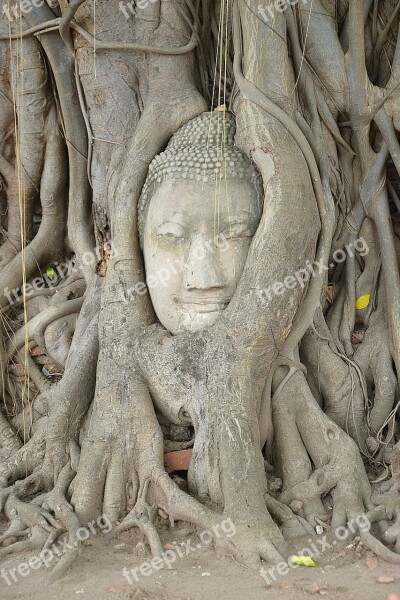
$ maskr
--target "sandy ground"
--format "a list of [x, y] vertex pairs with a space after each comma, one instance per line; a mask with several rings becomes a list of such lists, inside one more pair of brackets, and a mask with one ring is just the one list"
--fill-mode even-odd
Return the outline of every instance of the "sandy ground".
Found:
[[[89, 600], [118, 599], [143, 600], [149, 599], [162, 600], [239, 599], [272, 600], [283, 598], [290, 600], [323, 596], [329, 599], [387, 600], [392, 593], [400, 594], [400, 565], [395, 566], [384, 563], [363, 548], [356, 539], [340, 547], [336, 544], [315, 559], [316, 568], [300, 567], [283, 576], [274, 571], [274, 577], [269, 572], [270, 585], [257, 572], [244, 568], [235, 562], [232, 557], [219, 555], [208, 547], [200, 544], [197, 536], [184, 526], [167, 532], [162, 540], [168, 549], [181, 548], [182, 559], [175, 551], [176, 559], [171, 569], [152, 570], [147, 576], [136, 571], [137, 580], [130, 574], [131, 584], [123, 575], [124, 566], [129, 571], [152, 559], [136, 531], [125, 532], [107, 543], [104, 534], [100, 532], [92, 539], [84, 542], [79, 557], [62, 580], [52, 585], [48, 584], [47, 579], [51, 568], [30, 569], [23, 577], [15, 570], [16, 583], [9, 572], [34, 556], [31, 552], [24, 552], [3, 559], [1, 566], [12, 584], [8, 586], [4, 578], [0, 578], [0, 600], [18, 600], [23, 598], [35, 600]], [[291, 549], [294, 554], [307, 544], [307, 540], [300, 540]], [[188, 538], [193, 550], [185, 556]]]

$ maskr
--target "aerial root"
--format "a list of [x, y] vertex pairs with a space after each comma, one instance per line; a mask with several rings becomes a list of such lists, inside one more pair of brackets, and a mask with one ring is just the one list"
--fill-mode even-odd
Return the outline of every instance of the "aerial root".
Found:
[[22, 550], [49, 551], [51, 546], [63, 535], [63, 553], [56, 552], [60, 559], [49, 576], [49, 583], [53, 583], [63, 576], [75, 560], [79, 553], [81, 542], [77, 533], [80, 526], [79, 520], [67, 498], [68, 489], [76, 473], [67, 464], [61, 471], [55, 486], [51, 492], [42, 494], [29, 503], [23, 502], [19, 497], [28, 494], [36, 493], [42, 488], [43, 478], [43, 473], [38, 473], [3, 490], [3, 496], [4, 512], [11, 521], [10, 526], [0, 539], [0, 544], [8, 539], [29, 536], [26, 540], [16, 542], [0, 549], [0, 558]]
[[387, 562], [394, 564], [400, 564], [400, 554], [392, 551], [388, 548], [376, 538], [368, 531], [364, 530], [360, 527], [360, 537], [361, 541], [365, 547], [372, 551], [375, 555]]
[[386, 543], [394, 545], [394, 552], [400, 554], [400, 510], [398, 510], [396, 518], [393, 524], [387, 524], [389, 525], [383, 535], [383, 539]]
[[150, 478], [147, 478], [140, 488], [137, 501], [135, 506], [132, 510], [124, 519], [109, 535], [110, 540], [120, 533], [128, 530], [134, 527], [138, 527], [143, 534], [147, 537], [153, 556], [160, 556], [163, 552], [163, 548], [160, 537], [154, 524], [154, 521], [157, 513], [157, 509], [156, 505], [148, 505], [147, 498], [150, 482]]
[[[72, 509], [63, 514], [63, 522], [65, 523], [67, 530], [67, 535], [66, 533], [67, 540], [64, 540], [64, 549], [66, 550], [59, 561], [54, 568], [50, 575], [48, 581], [50, 585], [60, 579], [68, 570], [78, 556], [80, 551], [81, 542], [77, 534], [80, 527], [80, 523], [78, 518]], [[43, 546], [43, 547], [48, 546], [50, 539], [50, 535]]]
[[29, 538], [26, 540], [16, 542], [6, 547], [0, 549], [0, 560], [13, 553], [29, 550], [41, 550], [48, 536], [48, 533], [41, 526], [37, 525], [30, 530]]
[[28, 527], [27, 529], [20, 519], [12, 519], [7, 530], [0, 537], [0, 545], [11, 538], [16, 538], [16, 539], [27, 536], [31, 530]]

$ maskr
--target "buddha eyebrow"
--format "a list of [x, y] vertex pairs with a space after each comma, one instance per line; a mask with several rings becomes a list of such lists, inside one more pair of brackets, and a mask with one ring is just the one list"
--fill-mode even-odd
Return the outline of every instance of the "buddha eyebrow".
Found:
[[162, 220], [162, 222], [176, 222], [176, 220], [181, 220], [184, 216], [184, 212], [181, 210], [175, 210], [162, 209], [162, 210], [157, 212], [156, 216]]
[[249, 211], [244, 211], [242, 212], [237, 214], [233, 214], [225, 216], [221, 219], [224, 222], [229, 225], [241, 223], [245, 221], [253, 220], [257, 217], [254, 214]]
[[178, 225], [183, 227], [184, 225], [184, 223], [180, 220], [174, 217], [174, 216], [172, 217], [168, 217], [164, 219], [159, 223], [158, 223], [156, 227], [160, 227], [164, 225], [173, 224]]

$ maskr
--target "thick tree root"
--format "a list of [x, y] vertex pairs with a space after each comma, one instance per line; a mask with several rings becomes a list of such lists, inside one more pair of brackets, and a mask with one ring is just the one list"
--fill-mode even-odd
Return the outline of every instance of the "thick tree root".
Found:
[[311, 525], [308, 522], [297, 515], [286, 505], [273, 498], [273, 497], [267, 494], [265, 498], [266, 500], [266, 505], [271, 515], [281, 528], [284, 539], [294, 539], [302, 536], [306, 534], [314, 536], [315, 532]]
[[23, 445], [22, 441], [6, 419], [0, 411], [0, 465], [5, 461], [10, 459]]
[[11, 537], [22, 537], [31, 531], [29, 540], [14, 543], [0, 550], [0, 558], [14, 552], [25, 550], [42, 550], [47, 549], [55, 543], [63, 535], [63, 552], [60, 559], [50, 574], [49, 583], [53, 583], [62, 577], [67, 571], [79, 554], [81, 542], [77, 534], [80, 524], [77, 516], [66, 499], [66, 494], [69, 486], [75, 475], [71, 468], [67, 465], [62, 471], [54, 488], [50, 493], [39, 496], [33, 502], [27, 503], [21, 501], [17, 495], [32, 489], [23, 482], [17, 482], [9, 491], [4, 507], [4, 512], [11, 520], [10, 526], [1, 539], [1, 542]]
[[19, 519], [12, 519], [8, 528], [0, 537], [0, 544], [7, 540], [11, 538], [18, 538], [27, 536], [30, 530], [24, 526], [23, 522]]
[[[283, 491], [279, 499], [287, 505], [294, 503], [301, 506], [307, 519], [315, 527], [318, 507], [322, 508], [321, 497], [330, 492], [333, 499], [332, 531], [336, 531], [340, 527], [345, 527], [359, 515], [366, 515], [373, 510], [370, 485], [358, 450], [354, 442], [323, 413], [310, 392], [303, 374], [298, 371], [273, 399], [273, 413], [278, 445], [282, 459], [281, 466], [283, 481]], [[310, 474], [308, 465], [306, 470], [294, 471], [292, 463], [293, 449], [285, 451], [288, 435], [303, 445], [315, 468]], [[366, 545], [385, 559], [397, 563], [399, 558], [396, 554], [385, 547], [369, 533], [364, 536]], [[382, 505], [374, 514], [387, 519], [387, 510]], [[365, 534], [360, 527], [360, 536]]]
[[144, 483], [141, 490], [139, 490], [138, 498], [134, 509], [123, 519], [122, 523], [115, 528], [110, 537], [114, 537], [123, 531], [126, 531], [132, 527], [138, 527], [143, 534], [147, 537], [153, 556], [158, 556], [162, 554], [163, 548], [159, 535], [154, 524], [154, 522], [157, 512], [157, 507], [154, 505], [150, 506], [146, 500], [150, 481], [148, 478]]
[[385, 561], [394, 564], [400, 564], [400, 554], [398, 553], [399, 545], [396, 545], [396, 552], [392, 551], [385, 546], [378, 540], [368, 531], [360, 530], [360, 537], [362, 542], [365, 547], [369, 549]]
[[329, 418], [345, 431], [350, 434], [361, 450], [365, 450], [365, 444], [368, 433], [365, 415], [365, 406], [367, 402], [367, 391], [364, 374], [355, 362], [347, 357], [343, 349], [339, 350], [322, 314], [322, 310], [318, 309], [314, 317], [314, 324], [303, 339], [301, 347], [301, 356], [307, 369], [307, 380], [312, 390], [318, 398], [323, 398], [325, 412]]
[[46, 433], [45, 429], [46, 423], [46, 419], [42, 419], [42, 421], [32, 437], [27, 443], [18, 450], [14, 456], [7, 461], [0, 463], [0, 489], [6, 487], [12, 482], [25, 478], [36, 470], [42, 466], [45, 453], [45, 437]]

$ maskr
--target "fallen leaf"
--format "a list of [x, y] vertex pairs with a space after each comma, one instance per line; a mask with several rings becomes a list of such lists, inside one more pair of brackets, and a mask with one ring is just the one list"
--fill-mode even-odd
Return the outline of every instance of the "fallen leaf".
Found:
[[382, 576], [377, 579], [378, 584], [379, 583], [386, 584], [392, 583], [395, 581], [394, 577], [388, 576]]
[[290, 562], [297, 565], [301, 566], [310, 567], [316, 567], [316, 565], [314, 561], [308, 556], [291, 556], [290, 558]]

